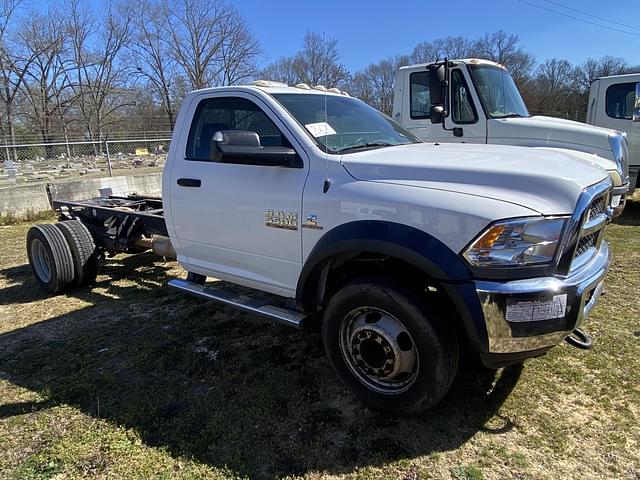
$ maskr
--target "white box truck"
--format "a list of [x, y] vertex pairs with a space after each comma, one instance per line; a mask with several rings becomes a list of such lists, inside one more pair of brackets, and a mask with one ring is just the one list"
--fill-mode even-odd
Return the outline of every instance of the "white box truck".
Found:
[[592, 83], [590, 91], [587, 116], [587, 124], [614, 129], [626, 132], [629, 149], [629, 166], [630, 190], [640, 187], [638, 183], [638, 175], [640, 168], [640, 73], [632, 74], [611, 76], [598, 78]]

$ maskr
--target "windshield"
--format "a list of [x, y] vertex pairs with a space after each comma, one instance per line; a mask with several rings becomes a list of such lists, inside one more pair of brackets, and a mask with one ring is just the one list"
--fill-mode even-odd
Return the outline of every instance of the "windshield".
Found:
[[381, 147], [420, 142], [418, 138], [385, 115], [361, 101], [350, 97], [333, 95], [305, 94], [277, 94], [273, 95], [307, 131], [324, 151], [325, 147], [328, 153], [348, 153]]
[[522, 117], [528, 117], [529, 113], [525, 104], [511, 76], [507, 70], [498, 67], [483, 65], [470, 65], [471, 74], [477, 91], [486, 114], [491, 118]]

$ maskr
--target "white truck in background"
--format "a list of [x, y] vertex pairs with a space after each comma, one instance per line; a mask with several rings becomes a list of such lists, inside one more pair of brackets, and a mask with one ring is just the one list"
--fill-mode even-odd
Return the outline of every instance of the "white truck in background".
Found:
[[619, 130], [626, 132], [630, 154], [629, 161], [630, 190], [640, 187], [638, 183], [638, 176], [640, 168], [640, 73], [602, 77], [598, 78], [592, 83], [590, 91], [587, 116], [587, 124]]
[[589, 159], [596, 162], [609, 173], [614, 185], [614, 193], [612, 201], [616, 216], [622, 212], [629, 187], [629, 156], [626, 138], [622, 132], [605, 128], [599, 128], [579, 122], [543, 116], [531, 116], [513, 79], [505, 67], [494, 62], [480, 59], [460, 59], [401, 67], [396, 73], [393, 106], [393, 119], [423, 140], [437, 142], [481, 143], [571, 149], [589, 154]]

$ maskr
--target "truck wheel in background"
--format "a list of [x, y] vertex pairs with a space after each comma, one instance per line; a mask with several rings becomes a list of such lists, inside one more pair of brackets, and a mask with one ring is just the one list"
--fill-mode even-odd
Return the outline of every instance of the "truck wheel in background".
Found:
[[27, 234], [27, 249], [28, 259], [37, 281], [42, 287], [52, 293], [60, 293], [74, 281], [74, 264], [71, 250], [63, 234], [52, 224], [42, 224], [31, 227]]
[[64, 236], [72, 253], [75, 278], [73, 282], [73, 287], [78, 288], [89, 284], [95, 281], [97, 275], [99, 262], [98, 259], [98, 252], [92, 236], [86, 226], [78, 220], [69, 220], [58, 223], [55, 225]]
[[356, 280], [342, 287], [330, 300], [324, 314], [322, 329], [323, 341], [328, 358], [341, 381], [365, 403], [372, 408], [393, 414], [408, 414], [425, 410], [437, 404], [448, 391], [456, 375], [459, 357], [458, 343], [454, 333], [419, 294], [389, 279], [378, 277], [370, 277]]

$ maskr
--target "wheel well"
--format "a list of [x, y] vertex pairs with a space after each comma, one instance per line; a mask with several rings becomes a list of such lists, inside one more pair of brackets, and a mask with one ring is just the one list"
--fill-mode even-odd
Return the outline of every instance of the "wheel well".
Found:
[[440, 283], [415, 266], [403, 260], [391, 256], [368, 252], [353, 252], [336, 255], [322, 262], [314, 268], [306, 283], [301, 299], [304, 310], [310, 312], [316, 312], [322, 310], [331, 296], [347, 283], [359, 277], [377, 275], [389, 276], [407, 287], [438, 298], [438, 304], [450, 314], [457, 311], [454, 303]]

